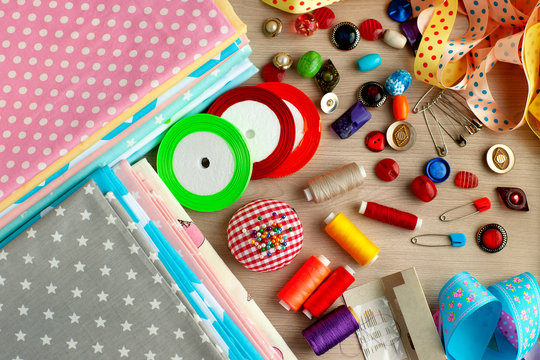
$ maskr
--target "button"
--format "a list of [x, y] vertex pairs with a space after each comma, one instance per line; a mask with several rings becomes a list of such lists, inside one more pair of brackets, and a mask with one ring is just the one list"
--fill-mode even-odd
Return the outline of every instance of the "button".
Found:
[[434, 183], [426, 176], [421, 175], [415, 178], [412, 183], [411, 186], [413, 192], [417, 198], [424, 202], [429, 202], [433, 200], [437, 194], [437, 189]]
[[410, 149], [414, 145], [416, 137], [416, 131], [410, 123], [404, 121], [402, 122], [395, 122], [387, 129], [386, 136], [387, 143], [395, 150], [403, 151]]
[[360, 39], [360, 34], [358, 28], [353, 23], [347, 22], [343, 22], [338, 24], [333, 28], [331, 38], [332, 44], [337, 48], [341, 50], [350, 50], [354, 49], [357, 45]]
[[358, 101], [362, 102], [365, 106], [370, 107], [380, 107], [386, 102], [387, 98], [387, 94], [382, 85], [376, 82], [367, 82], [362, 85], [358, 91], [357, 95]]
[[411, 17], [412, 13], [412, 7], [409, 0], [394, 0], [390, 2], [388, 7], [387, 12], [390, 18], [395, 21], [401, 23], [405, 22]]
[[284, 80], [285, 74], [285, 70], [276, 68], [272, 62], [270, 62], [263, 67], [262, 72], [262, 76], [264, 81], [267, 82], [281, 82]]
[[324, 113], [329, 114], [333, 113], [337, 108], [339, 104], [339, 100], [336, 94], [331, 92], [326, 94], [322, 97], [320, 104], [321, 109]]
[[292, 58], [289, 54], [282, 52], [275, 55], [272, 61], [275, 67], [279, 69], [287, 70], [288, 69], [292, 66], [293, 62]]
[[395, 180], [399, 175], [400, 170], [398, 164], [395, 160], [388, 158], [380, 160], [376, 166], [376, 173], [377, 177], [383, 181], [389, 182]]
[[300, 58], [297, 64], [297, 70], [298, 74], [305, 78], [312, 78], [318, 73], [321, 68], [322, 64], [322, 58], [320, 54], [314, 51], [308, 51]]
[[365, 71], [369, 71], [374, 69], [381, 65], [382, 61], [381, 55], [374, 53], [373, 54], [369, 54], [364, 56], [357, 60], [357, 66], [359, 70], [365, 72]]
[[441, 158], [434, 158], [429, 161], [426, 166], [425, 170], [427, 175], [433, 182], [438, 183], [443, 182], [448, 179], [451, 170], [449, 165], [447, 161]]
[[382, 26], [380, 22], [374, 19], [369, 19], [362, 22], [359, 28], [360, 33], [361, 37], [369, 41], [374, 41], [380, 39], [383, 35], [383, 30]]
[[264, 21], [263, 26], [263, 32], [266, 36], [273, 37], [274, 37], [280, 34], [282, 30], [282, 23], [280, 19], [278, 18], [272, 17], [274, 18], [269, 18]]
[[332, 128], [340, 138], [345, 139], [349, 137], [362, 127], [365, 123], [371, 119], [371, 115], [367, 109], [359, 102], [357, 102], [335, 121], [331, 125]]
[[484, 225], [484, 226], [478, 230], [476, 238], [478, 244], [484, 251], [492, 253], [498, 252], [502, 250], [506, 245], [507, 241], [507, 233], [503, 227], [494, 223]]
[[456, 175], [456, 177], [454, 181], [456, 186], [460, 187], [461, 188], [476, 188], [478, 185], [479, 181], [478, 176], [472, 173], [465, 171], [459, 171]]
[[339, 72], [334, 65], [331, 60], [327, 60], [322, 66], [318, 73], [315, 76], [315, 80], [321, 91], [325, 94], [329, 92], [332, 92], [339, 82], [340, 78]]
[[496, 144], [491, 147], [488, 151], [486, 155], [486, 159], [487, 163], [491, 170], [496, 173], [503, 174], [508, 172], [514, 167], [515, 157], [513, 151], [507, 146], [503, 144]]
[[321, 29], [326, 29], [330, 28], [333, 24], [335, 19], [335, 15], [333, 11], [327, 7], [317, 8], [313, 13], [314, 17], [315, 17], [318, 23], [318, 27]]
[[306, 13], [297, 17], [295, 24], [295, 28], [297, 32], [305, 36], [309, 36], [313, 34], [317, 30], [318, 24], [316, 19], [314, 15], [310, 13]]
[[383, 150], [386, 146], [385, 134], [379, 131], [373, 131], [369, 133], [368, 133], [365, 140], [365, 143], [368, 149], [374, 152], [379, 152]]
[[397, 70], [388, 77], [385, 83], [385, 89], [389, 94], [393, 96], [397, 96], [402, 94], [408, 89], [411, 84], [412, 80], [410, 73], [405, 70]]
[[496, 189], [501, 199], [506, 207], [512, 210], [529, 211], [527, 200], [526, 196], [523, 190], [519, 188], [505, 187], [497, 187]]

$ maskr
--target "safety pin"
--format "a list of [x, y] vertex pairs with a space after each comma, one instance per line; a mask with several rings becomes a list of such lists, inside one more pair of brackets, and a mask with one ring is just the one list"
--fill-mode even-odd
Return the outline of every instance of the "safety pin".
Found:
[[[441, 129], [440, 125], [437, 120], [430, 108], [425, 106], [422, 111], [427, 128], [433, 143], [439, 156], [442, 157], [446, 156], [448, 152]], [[435, 120], [438, 125], [438, 128], [440, 136], [443, 146], [439, 146], [437, 143], [431, 130], [430, 125], [427, 118], [426, 111], [430, 111], [428, 112], [433, 116]]]
[[[412, 238], [411, 237], [411, 242], [416, 245], [427, 247], [444, 247], [448, 246], [459, 247], [463, 247], [466, 242], [466, 236], [462, 233], [454, 233], [449, 235], [437, 234], [424, 234], [418, 235]], [[418, 243], [418, 238], [423, 237], [428, 237], [426, 236], [439, 237], [450, 237], [451, 244], [434, 245]]]
[[[450, 123], [458, 135], [458, 137], [454, 137], [442, 124], [431, 110], [432, 109], [428, 109], [428, 110], [435, 120], [439, 126], [450, 137], [458, 146], [462, 147], [466, 146], [467, 142], [465, 138], [461, 135], [459, 135], [459, 130], [457, 130], [454, 123]], [[439, 103], [434, 104], [442, 110], [438, 104]]]
[[[473, 202], [469, 204], [462, 205], [455, 208], [449, 210], [441, 215], [440, 216], [440, 220], [443, 221], [448, 222], [456, 220], [465, 218], [475, 214], [489, 210], [491, 207], [491, 203], [489, 199], [490, 198], [484, 197], [479, 199], [478, 199]], [[448, 215], [452, 212], [456, 210], [465, 206], [470, 205], [470, 204], [474, 205], [476, 207], [477, 211], [460, 217], [448, 219]]]

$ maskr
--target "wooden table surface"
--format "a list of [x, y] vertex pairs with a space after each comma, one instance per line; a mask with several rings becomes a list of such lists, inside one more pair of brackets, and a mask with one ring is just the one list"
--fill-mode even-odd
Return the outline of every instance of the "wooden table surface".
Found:
[[[272, 322], [299, 359], [317, 359], [300, 332], [311, 323], [302, 313], [287, 312], [278, 304], [277, 293], [309, 256], [323, 254], [332, 261], [331, 266], [350, 265], [356, 270], [354, 287], [395, 272], [415, 266], [431, 309], [437, 309], [437, 296], [444, 283], [457, 272], [468, 271], [486, 286], [526, 271], [540, 279], [540, 213], [539, 209], [540, 191], [540, 141], [526, 125], [515, 131], [501, 135], [486, 129], [468, 138], [468, 145], [461, 149], [445, 135], [449, 153], [445, 158], [452, 166], [452, 174], [446, 182], [439, 184], [437, 197], [430, 203], [422, 203], [412, 193], [410, 184], [415, 177], [423, 174], [426, 162], [437, 156], [422, 115], [411, 115], [408, 120], [417, 130], [416, 144], [409, 151], [399, 152], [388, 148], [379, 153], [369, 152], [364, 143], [366, 134], [373, 130], [384, 131], [393, 121], [391, 106], [387, 104], [379, 109], [371, 110], [372, 119], [350, 138], [342, 141], [330, 128], [330, 124], [354, 103], [358, 86], [367, 81], [383, 82], [394, 70], [405, 69], [412, 73], [414, 59], [410, 49], [393, 49], [381, 41], [370, 42], [362, 39], [355, 50], [343, 52], [334, 48], [329, 41], [330, 30], [319, 30], [308, 38], [292, 32], [295, 16], [280, 11], [255, 0], [230, 0], [238, 15], [248, 26], [248, 34], [253, 50], [252, 61], [260, 70], [277, 52], [288, 52], [296, 62], [306, 50], [318, 51], [324, 59], [331, 59], [341, 74], [341, 80], [335, 91], [341, 101], [338, 110], [332, 115], [322, 114], [322, 139], [317, 152], [311, 162], [295, 174], [281, 179], [262, 179], [251, 182], [243, 196], [228, 208], [212, 213], [200, 213], [188, 210], [195, 222]], [[286, 268], [270, 273], [251, 273], [233, 258], [227, 247], [226, 229], [229, 219], [238, 208], [251, 201], [259, 198], [274, 198], [285, 202], [295, 208], [304, 226], [304, 247], [295, 260]], [[323, 219], [331, 212], [342, 212], [381, 249], [379, 260], [363, 268], [323, 231]], [[360, 188], [321, 204], [306, 201], [303, 192], [308, 180], [354, 160], [364, 166], [367, 172], [367, 178]], [[502, 64], [496, 66], [489, 75], [490, 83], [500, 106], [509, 114], [520, 118], [526, 93], [526, 83], [520, 67]], [[386, 14], [387, 1], [373, 0], [347, 0], [330, 6], [336, 15], [336, 22], [349, 21], [359, 25], [366, 18], [377, 18], [385, 28], [401, 30]], [[374, 221], [356, 214], [361, 200], [374, 201], [416, 214], [424, 220], [420, 231], [412, 232]], [[508, 233], [509, 241], [504, 250], [495, 254], [484, 253], [475, 243], [475, 235], [480, 226], [493, 222], [502, 225]], [[456, 232], [465, 233], [468, 242], [464, 248], [425, 248], [412, 245], [409, 238], [420, 233], [451, 234]], [[514, 151], [517, 160], [512, 171], [504, 175], [495, 174], [486, 166], [485, 155], [490, 145], [504, 143]], [[486, 196], [492, 200], [492, 210], [452, 223], [443, 223], [437, 217], [447, 210]], [[499, 186], [521, 187], [527, 195], [530, 205], [530, 212], [510, 211], [500, 204], [495, 188]], [[312, 79], [301, 78], [293, 67], [286, 72], [285, 82], [302, 89], [318, 107], [322, 94]], [[377, 179], [374, 169], [378, 161], [388, 157], [397, 161], [401, 170], [399, 177], [390, 184]], [[324, 359], [343, 359], [346, 354], [363, 358], [356, 337], [350, 337], [340, 347], [336, 347], [324, 355]], [[471, 171], [479, 176], [479, 186], [475, 189], [460, 189], [453, 184], [455, 173], [461, 170]], [[356, 59], [370, 53], [379, 53], [383, 59], [381, 67], [366, 73], [356, 70]], [[275, 16], [283, 20], [284, 30], [277, 38], [266, 38], [261, 30], [264, 19]], [[411, 88], [406, 92], [411, 108], [428, 87], [414, 79]], [[246, 84], [253, 85], [262, 82], [261, 74], [256, 74]]]

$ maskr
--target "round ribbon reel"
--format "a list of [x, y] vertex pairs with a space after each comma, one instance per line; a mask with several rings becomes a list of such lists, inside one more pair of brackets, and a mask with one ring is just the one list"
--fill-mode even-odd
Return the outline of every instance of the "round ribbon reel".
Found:
[[209, 108], [208, 113], [219, 116], [230, 122], [237, 127], [245, 138], [249, 148], [253, 162], [253, 168], [252, 179], [259, 179], [268, 176], [285, 161], [293, 149], [295, 138], [295, 125], [293, 116], [289, 108], [280, 97], [268, 90], [253, 86], [246, 86], [233, 89], [220, 96]]
[[[466, 90], [468, 106], [487, 128], [499, 132], [511, 131], [527, 122], [533, 131], [540, 137], [540, 76], [538, 72], [540, 60], [540, 34], [539, 1], [535, 6], [534, 2], [526, 0], [507, 1], [467, 0], [458, 3], [458, 0], [431, 1], [411, 0], [414, 16], [418, 15], [418, 26], [424, 34], [417, 53], [414, 69], [415, 75], [419, 80], [437, 87], [455, 90]], [[503, 113], [497, 105], [490, 91], [487, 79], [487, 75], [499, 60], [522, 66], [529, 86], [525, 107], [520, 119], [512, 119]], [[466, 14], [469, 21], [469, 28], [463, 36], [448, 40], [458, 12]]]

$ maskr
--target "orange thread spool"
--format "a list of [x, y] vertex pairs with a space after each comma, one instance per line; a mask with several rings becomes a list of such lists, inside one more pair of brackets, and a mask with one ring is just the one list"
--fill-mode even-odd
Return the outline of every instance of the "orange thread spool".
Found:
[[311, 319], [313, 317], [320, 318], [323, 313], [340, 297], [355, 280], [354, 276], [354, 270], [348, 266], [343, 267], [341, 266], [332, 272], [332, 273], [307, 300], [304, 304], [304, 309], [303, 311], [306, 316]]
[[321, 255], [319, 257], [311, 256], [287, 283], [278, 294], [278, 298], [280, 299], [280, 303], [285, 309], [290, 310], [297, 311], [308, 298], [326, 278], [330, 273], [330, 269], [328, 266], [330, 262], [327, 258]]

